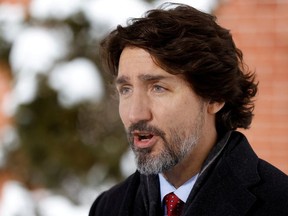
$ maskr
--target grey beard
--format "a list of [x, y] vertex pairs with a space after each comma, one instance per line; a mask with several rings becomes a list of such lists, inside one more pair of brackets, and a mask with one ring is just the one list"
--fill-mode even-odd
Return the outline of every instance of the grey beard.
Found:
[[191, 152], [197, 144], [199, 137], [198, 131], [196, 136], [191, 136], [184, 139], [179, 137], [176, 132], [173, 132], [173, 141], [172, 139], [169, 145], [165, 140], [164, 143], [165, 148], [157, 155], [150, 155], [150, 149], [140, 149], [134, 150], [137, 167], [140, 173], [145, 175], [161, 173], [170, 169], [183, 160], [187, 154]]

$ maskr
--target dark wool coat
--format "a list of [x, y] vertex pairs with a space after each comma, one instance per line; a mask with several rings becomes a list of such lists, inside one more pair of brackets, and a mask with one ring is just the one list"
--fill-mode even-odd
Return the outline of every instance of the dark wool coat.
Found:
[[[214, 155], [218, 155], [212, 160], [208, 160], [205, 167], [205, 171], [201, 172], [192, 190], [185, 205], [182, 216], [186, 216], [190, 215], [197, 216], [229, 216], [251, 215], [288, 216], [288, 176], [268, 163], [258, 158], [247, 141], [244, 135], [238, 132], [230, 132], [226, 137]], [[95, 201], [90, 210], [89, 216], [163, 216], [163, 211], [161, 207], [159, 183], [158, 175], [145, 176], [136, 172], [122, 183], [101, 194]]]

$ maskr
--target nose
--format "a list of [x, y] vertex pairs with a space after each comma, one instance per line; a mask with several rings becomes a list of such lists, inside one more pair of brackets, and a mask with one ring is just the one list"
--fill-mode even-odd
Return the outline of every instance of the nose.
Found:
[[148, 121], [152, 119], [152, 114], [150, 105], [149, 100], [147, 96], [142, 94], [134, 94], [131, 98], [130, 104], [129, 107], [129, 112], [128, 114], [129, 122], [133, 124], [134, 123], [136, 123], [140, 121]]

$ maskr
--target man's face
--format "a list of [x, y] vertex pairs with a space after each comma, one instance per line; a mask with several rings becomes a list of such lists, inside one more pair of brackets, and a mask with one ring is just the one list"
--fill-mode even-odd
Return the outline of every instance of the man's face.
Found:
[[116, 81], [116, 86], [119, 93], [119, 110], [121, 119], [127, 132], [127, 137], [132, 149], [135, 153], [138, 170], [144, 174], [154, 174], [169, 170], [186, 157], [192, 154], [195, 147], [200, 143], [203, 136], [203, 129], [205, 125], [206, 112], [205, 111], [206, 103], [199, 97], [194, 92], [186, 81], [179, 75], [173, 75], [162, 69], [154, 63], [149, 53], [142, 49], [134, 47], [126, 47], [123, 51], [120, 58], [118, 75]]

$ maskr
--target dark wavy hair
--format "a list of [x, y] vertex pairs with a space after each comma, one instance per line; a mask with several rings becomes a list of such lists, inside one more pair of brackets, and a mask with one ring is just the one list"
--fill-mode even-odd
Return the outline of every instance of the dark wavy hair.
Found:
[[218, 133], [234, 130], [238, 128], [249, 128], [253, 117], [254, 103], [252, 99], [255, 95], [257, 91], [257, 83], [255, 83], [255, 74], [248, 70], [248, 67], [244, 64], [242, 52], [236, 46], [229, 31], [216, 23], [216, 17], [212, 15], [199, 11], [192, 7], [186, 5], [169, 3], [161, 6], [160, 8], [148, 11], [144, 17], [138, 18], [130, 19], [125, 27], [120, 25], [105, 38], [101, 44], [101, 54], [104, 65], [114, 76], [117, 76], [119, 60], [121, 53], [125, 47], [130, 46], [142, 48], [149, 52], [156, 64], [171, 74], [183, 74], [185, 78], [191, 85], [196, 94], [211, 102], [225, 102], [224, 106], [216, 115], [216, 126]]

